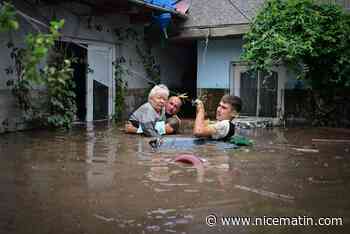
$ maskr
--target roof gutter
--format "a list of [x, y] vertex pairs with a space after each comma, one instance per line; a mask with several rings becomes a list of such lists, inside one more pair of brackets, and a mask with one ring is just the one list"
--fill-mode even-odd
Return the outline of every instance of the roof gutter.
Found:
[[164, 12], [167, 12], [172, 14], [183, 19], [187, 19], [188, 17], [188, 15], [187, 14], [183, 14], [175, 10], [172, 10], [159, 6], [148, 3], [142, 0], [128, 0], [128, 1], [136, 4], [142, 6], [152, 9], [157, 10]]

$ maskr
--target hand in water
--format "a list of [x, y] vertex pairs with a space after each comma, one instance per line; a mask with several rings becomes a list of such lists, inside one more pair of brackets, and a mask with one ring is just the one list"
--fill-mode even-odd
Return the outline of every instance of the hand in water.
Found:
[[163, 142], [164, 141], [160, 138], [156, 138], [151, 140], [150, 139], [149, 143], [152, 148], [155, 149], [159, 148]]

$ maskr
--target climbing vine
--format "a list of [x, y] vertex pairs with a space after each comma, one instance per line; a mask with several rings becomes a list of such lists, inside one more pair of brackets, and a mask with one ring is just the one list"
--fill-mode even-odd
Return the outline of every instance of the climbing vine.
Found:
[[0, 32], [4, 32], [13, 30], [17, 30], [19, 27], [18, 20], [17, 22], [16, 16], [16, 12], [14, 7], [10, 4], [6, 2], [4, 2], [2, 6], [0, 3]]
[[141, 59], [141, 61], [148, 76], [153, 82], [149, 82], [149, 83], [152, 87], [155, 84], [159, 84], [160, 82], [160, 65], [156, 63], [155, 57], [152, 53], [152, 51], [150, 47], [148, 47], [144, 50], [141, 49], [137, 44], [136, 49], [136, 50]]
[[[118, 27], [113, 30], [117, 40], [121, 43], [125, 41], [134, 41], [136, 45], [135, 48], [137, 53], [144, 68], [146, 73], [146, 77], [142, 78], [139, 74], [135, 77], [148, 80], [149, 87], [147, 88], [150, 89], [155, 84], [160, 84], [160, 68], [159, 64], [156, 64], [155, 56], [152, 54], [151, 47], [147, 46], [144, 50], [143, 40], [141, 40], [141, 36], [139, 34], [135, 29], [131, 28], [126, 28]], [[130, 74], [131, 72], [135, 73], [132, 69], [133, 63], [140, 63], [130, 60], [132, 59], [127, 60], [122, 56], [114, 63], [115, 71], [116, 88], [115, 111], [115, 118], [118, 122], [122, 118], [122, 114], [124, 110], [125, 104], [125, 98], [127, 91], [128, 84], [127, 84], [125, 76]], [[148, 90], [146, 90], [144, 99], [148, 94]]]
[[44, 74], [48, 95], [48, 112], [44, 119], [46, 123], [50, 126], [55, 127], [62, 127], [67, 129], [71, 127], [74, 120], [77, 109], [76, 102], [76, 95], [74, 91], [75, 84], [73, 81], [73, 70], [71, 66], [71, 60], [66, 58], [65, 55], [58, 50], [56, 50], [51, 57], [49, 64], [44, 70]]
[[[37, 122], [48, 126], [70, 128], [74, 119], [76, 111], [75, 94], [73, 90], [74, 84], [72, 79], [73, 73], [71, 66], [71, 60], [66, 58], [63, 52], [55, 51], [51, 51], [60, 35], [59, 31], [64, 25], [64, 20], [50, 22], [48, 33], [38, 32], [34, 34], [30, 33], [25, 38], [25, 46], [21, 48], [16, 47], [12, 42], [8, 42], [8, 46], [11, 50], [10, 56], [14, 65], [5, 69], [7, 74], [11, 74], [15, 75], [16, 79], [7, 81], [7, 85], [12, 88], [12, 92], [16, 99], [20, 109], [24, 111], [23, 115], [26, 121]], [[0, 5], [0, 31], [18, 30], [19, 26], [16, 16], [16, 10], [14, 6], [6, 2]], [[34, 85], [44, 85], [46, 88], [45, 98], [41, 95], [33, 95]], [[48, 64], [41, 70], [39, 67], [43, 60], [48, 57], [50, 51], [54, 52], [50, 54]], [[44, 98], [47, 102], [41, 102]]]
[[125, 61], [124, 57], [120, 57], [114, 62], [115, 76], [115, 88], [116, 92], [115, 103], [115, 114], [114, 118], [117, 122], [121, 120], [125, 105], [125, 98], [128, 84], [125, 80], [125, 75], [129, 74], [128, 73], [128, 69], [125, 66]]
[[[58, 30], [63, 27], [64, 21], [55, 21], [51, 22], [49, 33], [45, 34], [41, 33], [27, 35], [24, 48], [16, 48], [13, 43], [9, 43], [7, 47], [12, 48], [11, 57], [14, 61], [14, 69], [10, 67], [6, 69], [8, 74], [15, 73], [17, 79], [6, 82], [8, 86], [12, 87], [12, 92], [16, 99], [20, 109], [24, 111], [24, 116], [27, 121], [37, 121], [58, 127], [67, 127], [66, 120], [57, 121], [54, 125], [52, 120], [57, 116], [50, 110], [49, 113], [53, 114], [52, 118], [46, 117], [47, 113], [42, 112], [46, 108], [36, 105], [40, 98], [34, 98], [32, 94], [33, 92], [33, 85], [46, 85], [48, 89], [48, 99], [51, 100], [56, 97], [49, 95], [53, 95], [56, 93], [50, 92], [50, 85], [53, 81], [53, 77], [57, 79], [58, 84], [62, 83], [62, 80], [66, 80], [62, 76], [65, 72], [59, 72], [55, 74], [52, 73], [56, 69], [55, 65], [48, 65], [42, 70], [39, 69], [39, 65], [45, 57], [47, 57], [49, 51], [53, 46], [59, 35]], [[56, 109], [52, 106], [56, 102], [49, 102], [49, 109]], [[56, 89], [62, 88], [60, 85]]]
[[41, 84], [45, 82], [45, 77], [41, 76], [38, 67], [40, 63], [47, 55], [49, 50], [54, 46], [55, 42], [60, 36], [59, 30], [63, 27], [64, 23], [64, 19], [59, 21], [51, 21], [50, 26], [49, 33], [45, 34], [41, 33], [27, 35], [26, 40], [25, 38], [26, 47], [24, 51], [24, 55], [22, 59], [23, 71], [23, 78], [38, 84]]

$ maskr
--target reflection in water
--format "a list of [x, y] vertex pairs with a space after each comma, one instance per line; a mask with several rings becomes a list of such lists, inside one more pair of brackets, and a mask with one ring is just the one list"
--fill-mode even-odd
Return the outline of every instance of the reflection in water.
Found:
[[[350, 132], [325, 129], [244, 129], [240, 132], [256, 141], [253, 147], [234, 149], [227, 143], [198, 140], [188, 136], [170, 136], [164, 138], [164, 144], [154, 152], [147, 142], [151, 139], [132, 135], [125, 135], [115, 127], [90, 125], [85, 128], [75, 129], [69, 133], [44, 131], [17, 133], [0, 136], [0, 182], [2, 186], [0, 193], [0, 209], [3, 214], [0, 218], [0, 233], [112, 233], [218, 233], [232, 233], [233, 229], [220, 227], [208, 228], [204, 222], [205, 216], [213, 212], [219, 215], [262, 216], [282, 216], [343, 217], [348, 226], [350, 218], [350, 169], [349, 144], [312, 143], [312, 138], [350, 139]], [[244, 227], [235, 227], [234, 233], [294, 233], [302, 231], [299, 227], [262, 227], [257, 229]], [[174, 162], [174, 158], [181, 154], [193, 154], [206, 160], [204, 164], [198, 167]], [[295, 148], [316, 148], [318, 153], [296, 151]], [[332, 229], [339, 233], [350, 233], [347, 226], [340, 229]], [[305, 229], [304, 233], [320, 233], [319, 229]]]
[[151, 167], [150, 170], [149, 174], [148, 172], [148, 177], [151, 181], [160, 182], [164, 182], [169, 181], [170, 178], [169, 169], [168, 167]]
[[108, 130], [103, 132], [94, 131], [94, 125], [87, 125], [86, 132], [87, 141], [86, 142], [86, 161], [89, 165], [86, 174], [87, 182], [90, 190], [96, 190], [107, 189], [113, 186], [115, 172], [113, 169], [113, 163], [115, 162], [117, 153], [116, 151], [116, 147], [118, 143], [117, 139], [113, 140], [112, 134]]

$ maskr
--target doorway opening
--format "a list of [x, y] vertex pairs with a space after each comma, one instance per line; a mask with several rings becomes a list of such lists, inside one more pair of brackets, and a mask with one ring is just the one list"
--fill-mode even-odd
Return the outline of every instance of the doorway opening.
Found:
[[181, 93], [185, 93], [188, 95], [189, 99], [190, 100], [186, 100], [181, 109], [180, 113], [181, 117], [186, 118], [195, 118], [196, 114], [196, 110], [195, 109], [192, 105], [191, 100], [192, 99], [196, 98], [197, 92], [197, 46], [195, 42], [187, 42], [188, 44], [188, 48], [189, 52], [187, 54], [190, 58], [187, 60], [189, 61], [187, 66], [181, 78]]
[[87, 68], [87, 50], [82, 46], [88, 46], [86, 45], [80, 46], [74, 43], [61, 41], [57, 41], [55, 45], [56, 49], [63, 51], [67, 58], [71, 58], [72, 60], [71, 66], [73, 70], [73, 80], [75, 85], [74, 92], [76, 96], [75, 100], [77, 106], [76, 121], [80, 122], [84, 122], [86, 119], [86, 90]]

